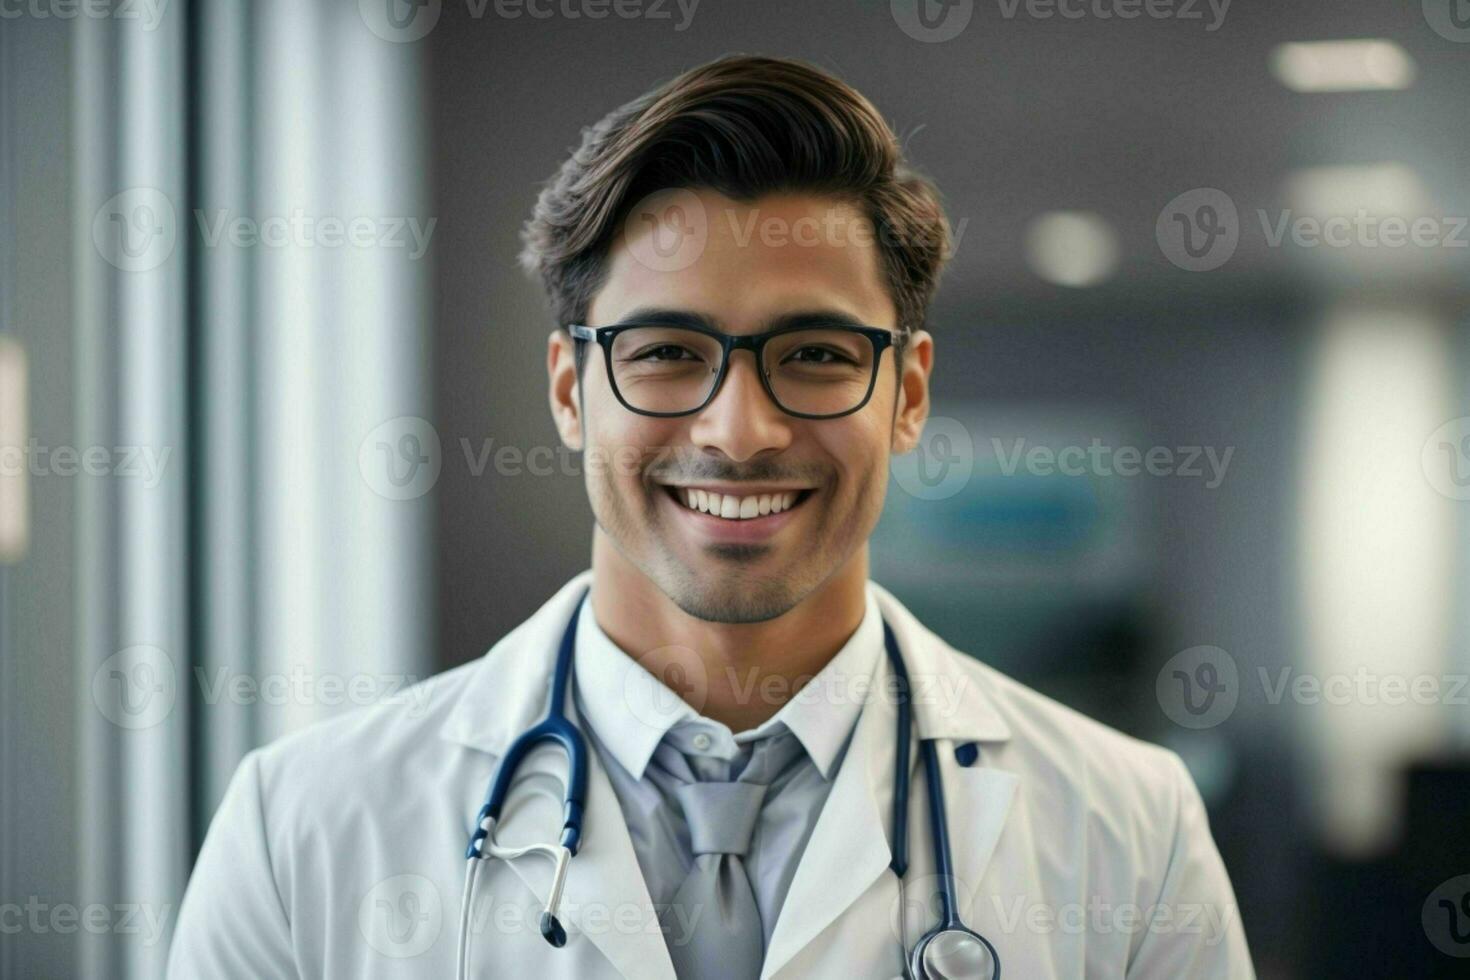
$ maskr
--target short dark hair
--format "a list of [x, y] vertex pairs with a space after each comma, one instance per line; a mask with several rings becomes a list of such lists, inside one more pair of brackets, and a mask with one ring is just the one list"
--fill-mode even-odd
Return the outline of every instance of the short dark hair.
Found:
[[607, 254], [619, 223], [639, 200], [659, 190], [706, 187], [741, 202], [779, 191], [823, 192], [855, 205], [872, 224], [901, 338], [922, 327], [949, 249], [949, 229], [935, 185], [906, 166], [897, 138], [872, 103], [831, 74], [797, 60], [732, 54], [690, 70], [617, 109], [583, 132], [582, 142], [542, 190], [522, 233], [521, 266], [541, 279], [559, 326], [585, 322], [590, 303], [605, 279]]

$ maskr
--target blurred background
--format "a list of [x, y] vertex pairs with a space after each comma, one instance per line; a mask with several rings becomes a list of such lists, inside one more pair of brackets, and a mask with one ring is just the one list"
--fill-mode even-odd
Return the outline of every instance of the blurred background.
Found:
[[1470, 950], [1470, 566], [1470, 126], [1470, 4], [1460, 0], [1270, 4], [1257, 0], [853, 0], [828, 2], [523, 0], [132, 0], [122, 3], [28, 0], [0, 5], [0, 941], [0, 976], [158, 977], [190, 864], [231, 771], [247, 749], [480, 655], [589, 561], [589, 515], [578, 456], [561, 451], [545, 404], [545, 300], [513, 262], [535, 193], [595, 119], [684, 69], [731, 51], [799, 57], [835, 72], [870, 97], [947, 199], [954, 253], [929, 323], [936, 342], [933, 418], [918, 452], [895, 460], [872, 573], [947, 641], [1080, 710], [1182, 753], [1205, 796], [1261, 977], [1464, 976]]

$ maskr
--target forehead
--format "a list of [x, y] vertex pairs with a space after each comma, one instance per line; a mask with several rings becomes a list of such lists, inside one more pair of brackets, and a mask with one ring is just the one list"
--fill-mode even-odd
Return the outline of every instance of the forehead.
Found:
[[604, 283], [589, 306], [588, 319], [594, 325], [608, 324], [634, 308], [652, 305], [704, 314], [730, 333], [754, 332], [771, 319], [793, 310], [837, 310], [872, 326], [896, 327], [896, 312], [888, 291], [874, 229], [857, 206], [833, 197], [807, 194], [774, 194], [740, 203], [713, 191], [684, 189], [659, 193], [637, 204], [622, 224], [610, 250]]

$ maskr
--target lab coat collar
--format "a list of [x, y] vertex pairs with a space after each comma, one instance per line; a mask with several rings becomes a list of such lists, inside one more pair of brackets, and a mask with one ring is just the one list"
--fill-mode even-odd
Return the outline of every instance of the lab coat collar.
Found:
[[747, 732], [729, 733], [728, 727], [703, 717], [603, 633], [586, 599], [577, 629], [575, 670], [577, 697], [601, 743], [630, 775], [639, 780], [666, 732], [682, 722], [700, 722], [732, 735], [735, 746], [789, 729], [794, 734], [824, 779], [829, 779], [861, 711], [863, 694], [871, 688], [873, 670], [883, 651], [882, 625], [875, 595], [870, 588], [865, 594], [865, 615], [849, 639], [806, 686], [762, 724]]
[[584, 712], [601, 745], [635, 779], [640, 779], [659, 742], [674, 725], [698, 718], [693, 708], [611, 640], [597, 623], [589, 595], [583, 602], [577, 629], [574, 675], [578, 709]]
[[[502, 753], [514, 738], [538, 722], [544, 714], [559, 640], [574, 607], [593, 580], [590, 568], [569, 580], [529, 618], [495, 644], [472, 672], [439, 732], [444, 739], [498, 755]], [[958, 669], [962, 655], [919, 622], [890, 592], [870, 579], [868, 589], [895, 634], [914, 689], [914, 713], [920, 738], [997, 742], [1010, 738], [1010, 729], [975, 672]]]

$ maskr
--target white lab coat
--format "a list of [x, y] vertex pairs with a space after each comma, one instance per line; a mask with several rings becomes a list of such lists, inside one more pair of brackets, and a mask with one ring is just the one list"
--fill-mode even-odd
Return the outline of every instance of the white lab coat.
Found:
[[[453, 977], [466, 841], [500, 753], [542, 715], [559, 637], [590, 576], [582, 572], [478, 661], [439, 675], [402, 703], [378, 705], [309, 728], [246, 756], [211, 825], [178, 917], [168, 971], [176, 979]], [[914, 678], [919, 736], [938, 741], [961, 907], [968, 923], [996, 945], [1007, 980], [1092, 977], [1239, 978], [1254, 976], [1231, 886], [1210, 834], [1200, 797], [1177, 755], [1123, 735], [1044, 698], [945, 644], [878, 585], [870, 583]], [[900, 974], [900, 908], [912, 942], [934, 922], [933, 869], [923, 768], [914, 754], [909, 885], [904, 902], [889, 866], [895, 708], [887, 696], [870, 697], [785, 900], [768, 949], [762, 980], [863, 980]], [[551, 949], [538, 933], [536, 917], [549, 882], [550, 862], [538, 857], [483, 862], [475, 905], [471, 976], [489, 978], [675, 980], [614, 791], [591, 751], [584, 845], [570, 866], [562, 917], [571, 935], [565, 949]], [[537, 752], [525, 764], [500, 834], [503, 843], [553, 839], [559, 826], [561, 756]], [[962, 766], [955, 749], [978, 742], [979, 761]]]

